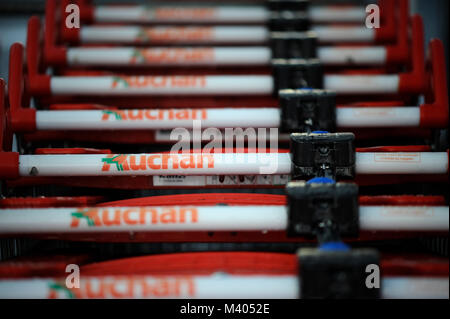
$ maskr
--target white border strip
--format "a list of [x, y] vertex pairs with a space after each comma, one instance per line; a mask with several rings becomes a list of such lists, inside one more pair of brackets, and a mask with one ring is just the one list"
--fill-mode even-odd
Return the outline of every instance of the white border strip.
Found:
[[[54, 155], [19, 155], [19, 176], [114, 176], [187, 175], [229, 175], [290, 174], [292, 165], [290, 153], [271, 153], [174, 153], [130, 154], [111, 154]], [[448, 154], [444, 152], [378, 152], [374, 153], [356, 153], [356, 174], [444, 174], [448, 172]]]
[[[123, 130], [166, 130], [180, 128], [192, 129], [195, 120], [200, 121], [201, 127], [206, 128], [210, 127], [222, 129], [227, 128], [280, 128], [281, 111], [277, 108], [239, 108], [205, 109], [133, 109], [111, 110], [66, 110], [36, 111], [36, 126], [38, 130], [102, 130], [106, 129]], [[418, 127], [420, 123], [420, 107], [340, 107], [336, 109], [337, 127]]]

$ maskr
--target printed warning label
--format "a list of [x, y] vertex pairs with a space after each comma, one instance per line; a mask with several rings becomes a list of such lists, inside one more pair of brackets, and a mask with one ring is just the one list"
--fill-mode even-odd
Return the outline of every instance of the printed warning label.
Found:
[[277, 185], [285, 185], [289, 180], [289, 175], [227, 175], [220, 175], [218, 176], [208, 176], [206, 182], [207, 185], [251, 185], [255, 186], [270, 185], [276, 186]]
[[271, 186], [275, 186], [284, 185], [288, 183], [290, 179], [290, 175], [225, 175], [203, 176], [183, 176], [174, 175], [168, 176], [162, 175], [153, 176], [153, 186], [172, 186], [176, 187], [181, 186], [218, 186], [222, 185], [227, 186], [239, 186], [243, 185], [262, 186], [266, 185]]
[[409, 162], [413, 163], [417, 163], [421, 162], [421, 157], [420, 153], [375, 153], [374, 156], [374, 161], [377, 162], [402, 162], [406, 163]]
[[385, 117], [394, 116], [395, 112], [393, 108], [389, 108], [388, 107], [384, 108], [355, 108], [353, 111], [353, 116], [358, 117]]
[[168, 176], [162, 175], [156, 175], [158, 176], [153, 176], [153, 185], [156, 186], [205, 186], [206, 177], [204, 176], [194, 176], [172, 175]]
[[383, 216], [398, 217], [430, 217], [434, 216], [434, 209], [431, 207], [383, 207], [381, 213]]

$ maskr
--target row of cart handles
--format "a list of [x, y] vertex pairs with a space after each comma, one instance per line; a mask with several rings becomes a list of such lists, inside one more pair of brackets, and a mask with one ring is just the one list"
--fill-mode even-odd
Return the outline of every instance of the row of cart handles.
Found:
[[[393, 205], [377, 204], [377, 198], [358, 198], [358, 184], [347, 181], [362, 176], [413, 175], [443, 182], [448, 176], [448, 149], [432, 150], [427, 146], [392, 147], [375, 149], [355, 149], [353, 133], [329, 133], [338, 129], [359, 127], [444, 128], [448, 125], [448, 99], [443, 46], [440, 40], [431, 40], [427, 61], [424, 56], [422, 19], [418, 16], [409, 17], [407, 1], [398, 1], [398, 11], [393, 1], [379, 1], [383, 16], [381, 29], [367, 29], [359, 27], [322, 27], [313, 24], [334, 16], [337, 22], [363, 22], [363, 8], [351, 8], [346, 12], [332, 8], [309, 6], [307, 1], [268, 1], [269, 7], [212, 9], [203, 11], [151, 9], [140, 6], [116, 7], [94, 6], [88, 1], [79, 1], [84, 23], [120, 23], [112, 26], [83, 25], [79, 30], [64, 27], [65, 13], [58, 15], [70, 1], [48, 0], [46, 7], [45, 29], [42, 34], [40, 19], [34, 16], [29, 20], [26, 51], [20, 43], [11, 47], [7, 105], [4, 81], [0, 81], [0, 176], [8, 186], [52, 183], [61, 178], [70, 185], [109, 185], [114, 178], [124, 178], [126, 187], [168, 186], [155, 181], [173, 176], [206, 178], [229, 175], [280, 178], [276, 186], [260, 180], [256, 187], [285, 187], [286, 196], [277, 198], [278, 204], [238, 205], [156, 205], [125, 202], [97, 204], [93, 198], [85, 200], [87, 205], [56, 207], [28, 207], [26, 199], [21, 207], [7, 200], [0, 201], [0, 236], [31, 235], [40, 238], [61, 238], [89, 240], [110, 239], [120, 233], [132, 241], [141, 233], [147, 234], [150, 241], [213, 238], [215, 232], [236, 240], [298, 242], [317, 240], [319, 247], [300, 249], [297, 256], [301, 264], [296, 275], [268, 276], [209, 275], [205, 276], [174, 276], [84, 277], [83, 286], [111, 287], [95, 297], [238, 298], [317, 298], [330, 296], [369, 298], [448, 297], [448, 273], [433, 277], [383, 277], [381, 291], [363, 286], [366, 265], [380, 265], [379, 253], [371, 249], [351, 249], [343, 243], [375, 234], [381, 238], [389, 238], [390, 234], [448, 234], [448, 208], [441, 198], [412, 196], [410, 205], [401, 205], [392, 196]], [[37, 149], [34, 155], [12, 152], [13, 133], [40, 137], [40, 133], [58, 136], [58, 131], [93, 132], [108, 129], [118, 131], [168, 130], [178, 127], [190, 128], [197, 118], [205, 127], [250, 127], [279, 128], [290, 142], [290, 150], [258, 152], [220, 149], [214, 152], [114, 154], [108, 150], [82, 149]], [[145, 101], [149, 98], [165, 96], [244, 96], [276, 97], [278, 104], [259, 108], [193, 108], [183, 109], [127, 108], [81, 104], [53, 104], [46, 110], [30, 108], [29, 98], [56, 100], [60, 98], [119, 97]], [[67, 290], [58, 278], [0, 280], [0, 298], [93, 297], [91, 290]], [[263, 74], [249, 75], [174, 74], [132, 75], [139, 68], [173, 67], [184, 63], [190, 66], [238, 66], [265, 67]], [[425, 103], [419, 106], [389, 105], [367, 107], [340, 103], [350, 96], [378, 95], [425, 95]], [[348, 65], [405, 66], [399, 74], [372, 74], [324, 73], [324, 67]], [[147, 15], [155, 18], [152, 23], [181, 22], [180, 13], [201, 23], [222, 22], [235, 24], [245, 18], [250, 25], [182, 27], [130, 26], [121, 23], [148, 23]], [[165, 47], [140, 48], [138, 44], [183, 44], [259, 44], [254, 47], [191, 47], [180, 49]], [[80, 67], [130, 67], [126, 74], [64, 69]], [[364, 42], [378, 45], [373, 47], [342, 48], [317, 44], [334, 42]], [[137, 47], [98, 48], [63, 46], [67, 44], [133, 44]], [[335, 273], [345, 274], [350, 291], [332, 289]], [[276, 11], [285, 9], [284, 2], [297, 7], [288, 19]], [[147, 293], [157, 291], [161, 284], [175, 289], [161, 295]], [[115, 285], [118, 281], [129, 288], [126, 295], [120, 295]], [[59, 75], [47, 75], [47, 67], [61, 68]], [[153, 176], [153, 182], [140, 183], [139, 177]], [[302, 112], [305, 102], [315, 111]], [[205, 187], [197, 179], [193, 186]]]

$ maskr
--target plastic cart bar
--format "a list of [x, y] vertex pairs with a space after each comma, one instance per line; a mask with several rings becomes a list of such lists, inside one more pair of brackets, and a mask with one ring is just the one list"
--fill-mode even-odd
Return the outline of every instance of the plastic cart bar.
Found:
[[[0, 209], [0, 234], [37, 234], [60, 233], [89, 233], [142, 231], [147, 232], [170, 231], [178, 232], [201, 231], [229, 231], [233, 232], [250, 231], [260, 232], [269, 231], [285, 231], [289, 225], [287, 207], [283, 206], [234, 206], [230, 207], [204, 206], [173, 206], [171, 207], [109, 207], [57, 208]], [[449, 206], [360, 206], [359, 211], [359, 230], [364, 231], [389, 231], [444, 232], [449, 230]]]
[[[145, 44], [214, 44], [218, 43], [223, 44], [254, 44], [267, 43], [270, 39], [270, 34], [271, 30], [265, 27], [255, 26], [222, 26], [208, 27], [204, 26], [168, 27], [163, 27], [115, 26], [84, 26], [79, 29], [71, 29], [71, 34], [67, 32], [63, 34], [63, 40], [69, 43], [76, 44], [130, 44], [134, 43]], [[363, 27], [339, 26], [335, 27], [319, 26], [313, 26], [309, 31], [316, 33], [319, 43], [376, 43], [378, 29], [371, 29]], [[77, 34], [72, 30], [78, 30]]]
[[[125, 6], [117, 5], [101, 5], [95, 6], [82, 2], [80, 5], [81, 16], [82, 20], [88, 23], [146, 23], [159, 24], [170, 23], [170, 24], [187, 23], [267, 23], [270, 18], [271, 11], [270, 7], [258, 5], [234, 6], [200, 6], [196, 7], [176, 6], [158, 6], [150, 7], [138, 5], [129, 5]], [[365, 21], [366, 17], [365, 7], [361, 6], [317, 6], [305, 4], [306, 10], [304, 11], [311, 22], [330, 23], [328, 22], [349, 23], [361, 23]], [[383, 6], [382, 0], [378, 5]]]
[[[11, 112], [11, 127], [14, 132], [33, 132], [37, 130], [99, 130], [104, 129], [127, 130], [143, 130], [172, 129], [180, 127], [192, 128], [194, 119], [201, 121], [202, 127], [215, 127], [219, 128], [234, 127], [283, 127], [283, 117], [287, 116], [291, 120], [292, 115], [283, 115], [283, 99], [298, 99], [299, 103], [289, 107], [300, 108], [304, 99], [302, 91], [288, 90], [280, 91], [280, 102], [281, 108], [266, 108], [178, 109], [125, 109], [119, 110], [112, 107], [106, 107], [102, 109], [86, 109], [85, 105], [70, 104], [62, 106], [67, 110], [55, 110], [41, 111], [22, 106], [24, 91], [24, 81], [22, 73], [23, 66], [21, 48], [16, 44], [11, 50], [9, 86], [9, 97]], [[334, 98], [330, 109], [336, 118], [330, 120], [337, 128], [357, 127], [446, 127], [448, 123], [448, 102], [443, 45], [438, 39], [430, 42], [426, 68], [426, 76], [429, 80], [426, 95], [426, 103], [418, 107], [410, 106], [355, 107], [343, 106], [334, 107]], [[322, 96], [318, 91], [314, 90], [306, 96]], [[329, 93], [323, 92], [323, 98], [329, 100]], [[316, 112], [322, 113], [327, 112], [316, 106]], [[327, 127], [320, 127], [320, 129], [333, 130]], [[321, 117], [316, 113], [316, 118]]]
[[[271, 43], [266, 47], [157, 47], [111, 47], [107, 48], [65, 47], [57, 43], [57, 30], [53, 5], [50, 1], [47, 5], [46, 24], [44, 38], [44, 57], [46, 64], [52, 65], [76, 67], [81, 66], [136, 67], [181, 66], [258, 66], [269, 65], [271, 58], [311, 58], [318, 57], [324, 65], [337, 65], [358, 64], [369, 65], [406, 64], [409, 60], [409, 46], [408, 42], [409, 34], [409, 9], [407, 1], [400, 1], [399, 4], [397, 36], [396, 43], [388, 46], [354, 47], [322, 47], [316, 48], [316, 35], [311, 32], [285, 32], [271, 33]], [[39, 36], [39, 28], [33, 24], [33, 28], [29, 29], [29, 36]], [[414, 50], [421, 48], [410, 48]]]
[[[80, 281], [81, 289], [65, 289], [64, 281], [49, 278], [31, 279], [0, 280], [0, 297], [7, 299], [12, 298], [16, 299], [75, 298], [137, 298], [202, 299], [206, 298], [211, 299], [294, 299], [301, 298], [300, 293], [301, 280], [296, 276], [280, 276], [274, 275], [266, 276], [254, 275], [250, 276], [238, 275], [221, 275], [217, 274], [208, 276], [125, 276], [83, 277]], [[383, 277], [381, 285], [381, 297], [388, 299], [448, 299], [449, 277]], [[170, 287], [164, 295], [156, 294], [148, 287], [162, 287]], [[95, 294], [86, 287], [100, 286], [111, 287]], [[120, 287], [132, 287], [124, 292]]]
[[[231, 40], [227, 35], [226, 30], [232, 30], [236, 26], [229, 27], [206, 27], [202, 26], [196, 27], [149, 27], [134, 29], [127, 26], [116, 28], [110, 30], [95, 26], [86, 26], [80, 29], [67, 29], [61, 22], [62, 40], [74, 43], [79, 42], [83, 43], [112, 41], [116, 43], [128, 43], [135, 41], [149, 41], [143, 34], [150, 32], [152, 35], [151, 42], [172, 41], [184, 43], [225, 42], [238, 43], [245, 38], [251, 43], [265, 41], [267, 37], [267, 28], [250, 26], [244, 24], [240, 26], [239, 37]], [[158, 24], [171, 24], [176, 18], [179, 23], [185, 23], [184, 18], [189, 19], [194, 14], [203, 15], [203, 23], [208, 22], [215, 18], [215, 24], [246, 23], [265, 23], [275, 27], [279, 21], [288, 20], [298, 20], [302, 22], [295, 23], [289, 22], [289, 29], [293, 28], [299, 31], [306, 31], [298, 28], [306, 28], [311, 22], [308, 13], [320, 23], [325, 19], [334, 19], [338, 15], [343, 20], [334, 22], [355, 22], [355, 12], [360, 10], [357, 22], [362, 23], [365, 19], [359, 19], [366, 14], [364, 8], [349, 8], [347, 16], [345, 8], [316, 8], [308, 12], [295, 12], [288, 17], [283, 15], [283, 12], [271, 13], [266, 10], [243, 7], [239, 14], [234, 14], [237, 8], [229, 7], [218, 9], [209, 9], [201, 11], [193, 9], [187, 9], [181, 17], [183, 10], [177, 9], [161, 9], [160, 17], [165, 16], [166, 22], [158, 21]], [[381, 1], [382, 21], [382, 27], [377, 29], [369, 29], [362, 26], [355, 27], [351, 26], [335, 27], [319, 26], [310, 28], [318, 33], [319, 39], [326, 42], [375, 42], [390, 41], [395, 38], [396, 13], [397, 7], [401, 7], [401, 3], [388, 2]], [[119, 23], [126, 23], [137, 15], [144, 14], [132, 22], [137, 23], [144, 23], [150, 19], [157, 17], [158, 10], [146, 9], [140, 6], [134, 7], [127, 8], [117, 7], [113, 9], [109, 7], [99, 7], [100, 13], [111, 15], [119, 13], [123, 20]], [[81, 10], [82, 17], [88, 15], [91, 21], [96, 11], [82, 6]], [[242, 17], [244, 13], [248, 19], [259, 17], [260, 21], [243, 21]], [[113, 30], [120, 36], [114, 37], [106, 36]], [[225, 20], [233, 12], [235, 21]], [[50, 4], [49, 8], [54, 12], [56, 8], [54, 4]], [[100, 37], [98, 32], [105, 34], [106, 38]], [[62, 9], [63, 21], [66, 14]], [[250, 15], [245, 12], [254, 9]], [[114, 18], [110, 16], [110, 23]], [[172, 14], [172, 19], [167, 19]], [[199, 37], [199, 32], [203, 34]]]
[[[248, 109], [242, 108], [227, 108], [223, 109], [191, 109], [169, 110], [157, 109], [141, 110], [96, 110], [52, 111], [36, 111], [36, 130], [101, 130], [105, 129], [124, 130], [150, 130], [184, 128], [192, 128], [194, 119], [200, 120], [202, 127], [228, 128], [237, 127], [271, 128], [280, 127], [280, 111], [276, 108]], [[372, 107], [368, 108], [348, 107], [338, 107], [337, 112], [337, 127], [420, 127], [420, 107]], [[188, 119], [179, 119], [184, 117]]]
[[[279, 89], [295, 86], [299, 86], [303, 83], [312, 87], [321, 87], [335, 91], [339, 94], [401, 94], [422, 93], [425, 87], [424, 62], [423, 52], [414, 52], [412, 70], [406, 73], [385, 75], [324, 75], [322, 80], [316, 69], [321, 67], [316, 60], [299, 61], [295, 60], [274, 60], [275, 76], [267, 75], [239, 76], [203, 75], [151, 76], [57, 76], [53, 77], [38, 73], [38, 53], [27, 54], [29, 69], [29, 81], [30, 93], [37, 96], [41, 95], [124, 96], [186, 95], [272, 95]], [[412, 40], [421, 43], [423, 38], [422, 22], [419, 16], [415, 16], [412, 21], [412, 28], [420, 35]], [[293, 79], [289, 73], [290, 68], [306, 68], [304, 74], [309, 78]], [[35, 19], [31, 24], [40, 24]], [[21, 50], [13, 47], [14, 50]]]
[[[180, 175], [192, 176], [199, 175], [260, 175], [266, 170], [275, 175], [291, 174], [292, 166], [290, 153], [273, 153], [215, 153], [207, 154], [203, 153], [181, 154], [154, 153], [148, 154], [115, 154], [105, 155], [99, 154], [91, 155], [87, 154], [77, 155], [17, 155], [16, 161], [2, 162], [0, 170], [8, 175], [21, 176], [125, 176]], [[382, 153], [356, 152], [356, 174], [448, 174], [448, 154], [444, 152], [404, 152]], [[7, 172], [8, 168], [12, 168], [15, 170]]]

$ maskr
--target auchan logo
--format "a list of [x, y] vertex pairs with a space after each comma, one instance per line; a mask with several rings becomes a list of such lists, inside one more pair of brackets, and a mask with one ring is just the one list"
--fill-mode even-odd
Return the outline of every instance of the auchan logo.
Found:
[[202, 120], [207, 119], [207, 110], [201, 109], [198, 110], [194, 109], [182, 109], [178, 110], [102, 110], [102, 121], [115, 120], [127, 121], [158, 120]]
[[198, 222], [198, 210], [194, 207], [137, 207], [135, 208], [131, 207], [129, 208], [99, 208], [75, 211], [71, 215], [72, 218], [70, 226], [72, 228], [77, 228], [82, 226], [82, 223], [90, 227], [104, 227], [113, 226], [136, 225], [163, 224], [194, 224]]
[[66, 288], [63, 283], [56, 282], [49, 285], [49, 290], [48, 298], [63, 298], [61, 297], [84, 299], [125, 298], [129, 299], [134, 298], [165, 298], [194, 297], [196, 289], [194, 279], [188, 276], [166, 277], [122, 276], [117, 276], [113, 277], [107, 277], [87, 278], [80, 280], [80, 288]]
[[159, 8], [154, 10], [156, 19], [185, 19], [187, 18], [192, 19], [207, 19], [205, 18], [211, 19], [215, 17], [215, 10], [211, 8]]
[[212, 40], [214, 33], [214, 29], [211, 27], [188, 27], [161, 27], [141, 28], [137, 35], [136, 42], [153, 42], [190, 41], [203, 41]]
[[214, 49], [210, 48], [169, 48], [165, 49], [134, 49], [130, 61], [131, 64], [140, 63], [194, 63], [210, 61], [214, 61]]
[[206, 85], [206, 76], [198, 76], [192, 75], [194, 76], [117, 76], [113, 77], [112, 88], [144, 88], [148, 87], [159, 88], [204, 88]]
[[102, 158], [103, 165], [102, 167], [102, 171], [110, 171], [114, 170], [119, 171], [159, 170], [180, 169], [210, 168], [214, 168], [214, 158], [212, 154], [173, 154], [170, 153], [166, 154], [151, 154], [133, 155], [113, 154], [109, 154], [104, 158]]
[[73, 293], [71, 289], [67, 288], [64, 281], [56, 281], [51, 283], [48, 285], [49, 291], [49, 295], [46, 297], [50, 299], [55, 299], [60, 297], [61, 295], [65, 297], [65, 298], [69, 298], [71, 299], [75, 298], [75, 294]]

